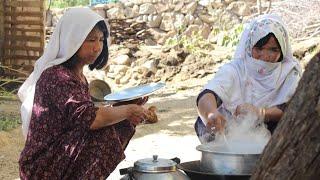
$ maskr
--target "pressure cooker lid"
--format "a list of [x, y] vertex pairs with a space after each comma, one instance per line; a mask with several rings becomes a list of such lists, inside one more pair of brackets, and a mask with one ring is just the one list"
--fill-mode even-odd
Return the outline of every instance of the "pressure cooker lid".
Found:
[[169, 159], [164, 159], [158, 158], [158, 156], [157, 155], [153, 155], [153, 158], [147, 158], [139, 160], [134, 163], [134, 170], [141, 172], [158, 173], [165, 172], [169, 172], [176, 171], [176, 165], [177, 163]]

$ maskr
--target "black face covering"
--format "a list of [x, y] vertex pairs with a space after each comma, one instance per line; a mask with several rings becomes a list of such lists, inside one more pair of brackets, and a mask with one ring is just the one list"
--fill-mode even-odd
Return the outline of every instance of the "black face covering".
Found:
[[102, 31], [104, 35], [103, 48], [101, 53], [93, 64], [90, 64], [89, 67], [90, 70], [97, 69], [97, 70], [101, 69], [107, 64], [109, 52], [108, 51], [108, 44], [107, 40], [109, 36], [109, 33], [106, 25], [104, 21], [100, 21], [97, 23], [98, 29]]

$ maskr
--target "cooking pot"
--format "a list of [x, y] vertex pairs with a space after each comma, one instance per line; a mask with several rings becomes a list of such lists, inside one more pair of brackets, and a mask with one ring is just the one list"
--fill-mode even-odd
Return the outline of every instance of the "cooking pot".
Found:
[[200, 167], [203, 171], [223, 175], [248, 175], [252, 174], [256, 164], [257, 160], [259, 159], [260, 153], [250, 152], [252, 153], [246, 152], [248, 153], [242, 152], [237, 152], [236, 149], [227, 150], [227, 148], [219, 146], [220, 145], [214, 146], [209, 146], [205, 144], [201, 144], [195, 148], [201, 152]]
[[239, 175], [221, 175], [210, 172], [207, 172], [202, 169], [201, 169], [199, 160], [195, 160], [197, 161], [191, 161], [178, 164], [177, 167], [182, 170], [189, 176], [191, 180], [249, 180], [251, 175], [243, 175], [245, 174]]
[[147, 158], [139, 160], [134, 163], [134, 167], [124, 168], [125, 169], [120, 169], [120, 173], [121, 175], [125, 175], [126, 173], [126, 176], [122, 177], [121, 180], [190, 180], [190, 178], [183, 172], [177, 169], [176, 165], [181, 162], [179, 158], [169, 159], [162, 159], [157, 157], [159, 156], [155, 155], [154, 154], [153, 158]]

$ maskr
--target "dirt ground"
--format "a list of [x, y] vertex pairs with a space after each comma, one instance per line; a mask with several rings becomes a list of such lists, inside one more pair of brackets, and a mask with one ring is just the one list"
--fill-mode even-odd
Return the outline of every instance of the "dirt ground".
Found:
[[[164, 158], [168, 159], [176, 157], [180, 158], [182, 163], [183, 162], [200, 159], [200, 153], [195, 149], [199, 142], [195, 134], [193, 127], [194, 122], [197, 115], [195, 104], [196, 95], [200, 92], [200, 87], [198, 86], [191, 89], [178, 91], [174, 88], [168, 88], [155, 94], [150, 96], [149, 101], [146, 105], [147, 106], [155, 105], [158, 109], [157, 115], [158, 113], [159, 122], [155, 124], [143, 124], [138, 126], [136, 133], [126, 149], [126, 159], [120, 163], [115, 171], [110, 175], [108, 179], [115, 180], [120, 178], [119, 169], [122, 168], [133, 166], [134, 162], [140, 159], [146, 158], [150, 158], [154, 155], [158, 155], [159, 158]], [[0, 180], [6, 180], [19, 179], [18, 172], [18, 161], [19, 155], [24, 145], [24, 143], [20, 127], [7, 132], [5, 131], [0, 132]], [[18, 113], [19, 103], [8, 103], [0, 103], [0, 109], [9, 111], [12, 110]]]

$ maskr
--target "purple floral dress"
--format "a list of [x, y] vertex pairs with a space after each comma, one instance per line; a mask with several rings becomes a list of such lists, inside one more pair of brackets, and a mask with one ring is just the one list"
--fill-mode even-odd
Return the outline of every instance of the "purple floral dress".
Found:
[[88, 90], [88, 84], [82, 82], [68, 69], [60, 65], [46, 69], [42, 74], [36, 85], [35, 95], [32, 115], [28, 135], [25, 146], [21, 154], [19, 162], [21, 179], [105, 179], [125, 157], [124, 153], [124, 149], [135, 132], [135, 126], [126, 120], [112, 126], [105, 127], [97, 130], [90, 130], [90, 126], [95, 119], [97, 108], [91, 100]]

